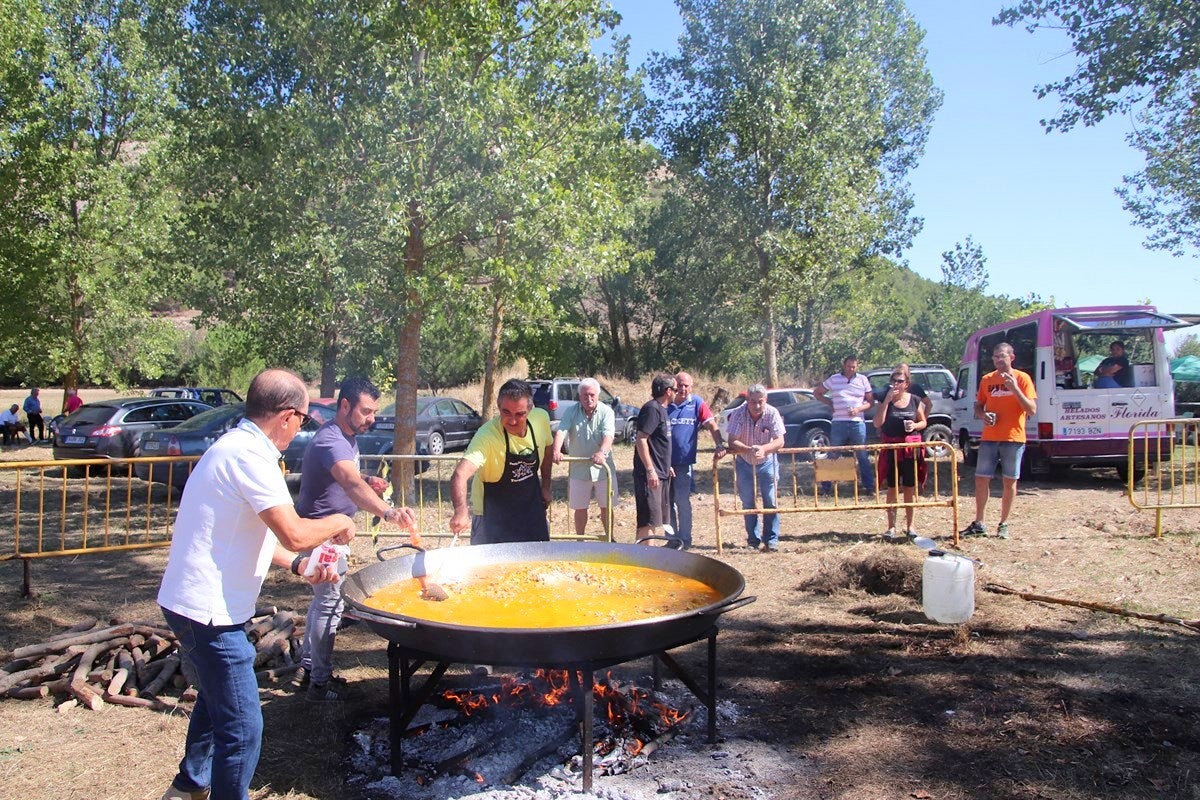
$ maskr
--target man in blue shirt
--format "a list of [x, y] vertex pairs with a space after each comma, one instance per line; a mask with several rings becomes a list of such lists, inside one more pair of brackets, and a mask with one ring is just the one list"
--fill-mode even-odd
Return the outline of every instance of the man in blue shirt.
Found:
[[31, 388], [30, 395], [24, 400], [23, 409], [27, 416], [29, 437], [32, 443], [34, 431], [37, 431], [37, 441], [44, 441], [45, 433], [41, 402], [39, 398], [39, 388]]
[[690, 498], [694, 487], [693, 469], [697, 458], [699, 429], [704, 428], [710, 432], [716, 450], [720, 452], [724, 447], [715, 416], [703, 399], [691, 394], [693, 379], [687, 372], [680, 372], [675, 375], [675, 402], [670, 403], [667, 408], [671, 429], [672, 450], [671, 461], [672, 494], [671, 498], [670, 519], [676, 535], [683, 543], [684, 550], [692, 547], [692, 511]]

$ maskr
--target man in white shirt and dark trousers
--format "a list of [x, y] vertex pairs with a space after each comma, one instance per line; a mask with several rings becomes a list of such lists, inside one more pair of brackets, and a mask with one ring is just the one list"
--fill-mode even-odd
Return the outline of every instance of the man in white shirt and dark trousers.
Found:
[[[161, 800], [245, 800], [260, 755], [263, 720], [254, 668], [255, 647], [247, 638], [243, 625], [253, 614], [263, 581], [271, 563], [301, 575], [308, 560], [296, 552], [311, 549], [326, 541], [347, 545], [355, 536], [354, 522], [342, 513], [307, 521], [296, 513], [279, 464], [282, 453], [308, 418], [308, 389], [298, 376], [281, 368], [259, 372], [248, 387], [245, 416], [237, 427], [224, 434], [195, 465], [177, 512], [168, 561], [157, 600], [178, 641], [182, 656], [191, 662], [199, 678], [199, 693], [189, 724], [184, 753], [177, 775]], [[338, 577], [332, 567], [318, 567], [307, 580], [313, 584], [332, 581]]]
[[[842, 371], [831, 376], [814, 390], [814, 397], [832, 407], [831, 446], [866, 445], [865, 413], [871, 409], [874, 399], [872, 388], [867, 378], [857, 372], [859, 362], [855, 356], [848, 356], [843, 359]], [[855, 451], [860, 485], [866, 494], [875, 494], [875, 477], [868, 452], [864, 449]], [[830, 482], [822, 482], [821, 491], [827, 495], [832, 489]]]

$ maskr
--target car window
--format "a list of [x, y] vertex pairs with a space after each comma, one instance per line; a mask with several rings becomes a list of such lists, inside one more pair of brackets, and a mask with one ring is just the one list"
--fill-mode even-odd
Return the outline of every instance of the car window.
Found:
[[603, 387], [601, 387], [598, 396], [599, 402], [608, 405], [614, 405], [617, 399], [607, 390]]
[[174, 430], [181, 432], [193, 430], [203, 430], [210, 427], [219, 429], [236, 423], [243, 413], [244, 406], [240, 404], [226, 405], [216, 409], [209, 409], [193, 416], [179, 425]]
[[878, 373], [868, 376], [868, 379], [874, 391], [888, 388], [890, 380], [890, 371], [886, 372]]
[[544, 406], [548, 404], [551, 399], [551, 385], [547, 382], [533, 382], [531, 386], [533, 393], [533, 400], [535, 405], [540, 405]]
[[780, 406], [789, 404], [793, 402], [793, 394], [789, 391], [777, 391], [773, 392], [768, 392], [767, 403], [777, 408]]
[[145, 406], [132, 409], [125, 414], [123, 421], [127, 423], [143, 423], [153, 421], [155, 411], [162, 406]]
[[465, 416], [470, 416], [475, 412], [465, 403], [459, 400], [452, 401], [457, 414]]
[[447, 401], [443, 400], [438, 400], [434, 406], [433, 414], [437, 416], [444, 417], [453, 416], [453, 409]]
[[928, 379], [924, 387], [934, 393], [940, 394], [952, 388], [951, 378], [943, 372], [932, 372], [923, 374]]
[[113, 415], [115, 410], [112, 406], [102, 405], [94, 405], [92, 406], [83, 406], [63, 421], [63, 425], [96, 424], [102, 424], [108, 421]]
[[574, 383], [560, 383], [558, 389], [558, 399], [561, 401], [578, 401], [578, 384]]

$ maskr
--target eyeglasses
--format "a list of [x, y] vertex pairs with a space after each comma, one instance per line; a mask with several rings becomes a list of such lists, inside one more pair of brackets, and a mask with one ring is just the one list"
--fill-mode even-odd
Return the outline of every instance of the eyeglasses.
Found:
[[300, 423], [301, 427], [305, 426], [312, 418], [312, 416], [305, 412], [303, 412], [294, 407], [290, 407], [284, 410], [290, 410], [300, 418]]

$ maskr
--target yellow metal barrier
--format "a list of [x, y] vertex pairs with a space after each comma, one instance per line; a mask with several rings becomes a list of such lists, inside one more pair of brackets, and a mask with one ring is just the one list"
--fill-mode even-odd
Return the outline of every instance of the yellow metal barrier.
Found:
[[[1162, 537], [1162, 512], [1167, 509], [1200, 508], [1200, 420], [1191, 418], [1136, 422], [1131, 426], [1128, 436], [1126, 471], [1126, 494], [1132, 505], [1139, 510], [1155, 510], [1155, 536]], [[1141, 489], [1137, 487], [1138, 479], [1144, 469], [1146, 473]]]
[[[753, 487], [754, 507], [740, 508], [737, 476], [731, 458], [713, 463], [714, 520], [718, 554], [723, 552], [721, 518], [729, 516], [743, 517], [768, 513], [786, 514], [880, 509], [933, 508], [951, 509], [951, 542], [958, 545], [958, 465], [956, 453], [952, 445], [940, 442], [920, 443], [904, 443], [815, 447], [811, 448], [784, 448], [778, 451], [780, 467], [775, 509], [763, 509], [755, 473]], [[861, 492], [858, 479], [856, 452], [865, 451], [877, 457], [880, 451], [925, 449], [928, 470], [925, 487], [919, 487], [913, 503], [904, 502], [899, 479], [900, 460], [894, 459], [893, 468], [897, 486], [897, 502], [887, 502], [885, 486], [877, 486], [874, 493]], [[720, 486], [720, 469], [727, 463], [732, 474], [732, 495], [730, 503], [723, 504]], [[822, 496], [821, 482], [831, 482], [831, 492]], [[852, 482], [849, 492], [843, 496], [840, 483]], [[948, 477], [942, 478], [940, 464], [948, 464]], [[810, 472], [811, 477], [806, 485], [800, 475]], [[783, 491], [789, 487], [785, 478], [790, 478], [790, 494]]]
[[[25, 592], [31, 591], [29, 564], [34, 559], [167, 547], [170, 543], [179, 494], [198, 456], [182, 457], [156, 457], [0, 462], [0, 561], [23, 560]], [[420, 532], [435, 538], [449, 538], [448, 523], [451, 513], [449, 481], [460, 455], [363, 456], [364, 468], [386, 475], [395, 461], [410, 460], [427, 467], [416, 476], [416, 510]], [[573, 531], [573, 516], [566, 498], [566, 478], [553, 485], [562, 487], [562, 499], [552, 502], [549, 512], [553, 539], [612, 541], [608, 532], [576, 536]], [[403, 535], [398, 531], [383, 531], [377, 518], [365, 524], [372, 536]], [[615, 477], [605, 465], [606, 481], [611, 490]], [[614, 504], [610, 504], [607, 530], [611, 531]], [[563, 464], [591, 459], [566, 457]]]

